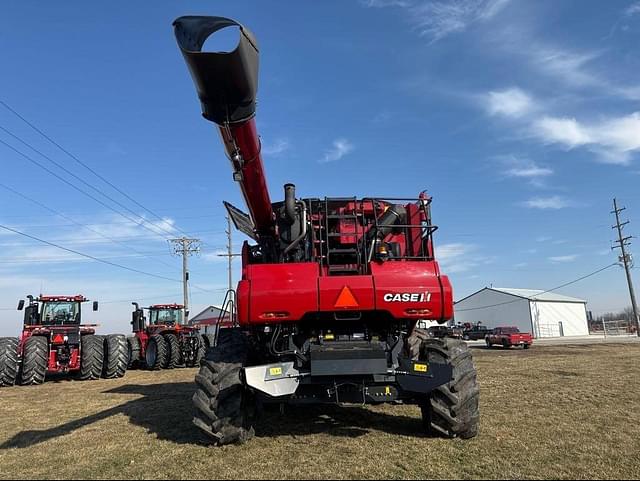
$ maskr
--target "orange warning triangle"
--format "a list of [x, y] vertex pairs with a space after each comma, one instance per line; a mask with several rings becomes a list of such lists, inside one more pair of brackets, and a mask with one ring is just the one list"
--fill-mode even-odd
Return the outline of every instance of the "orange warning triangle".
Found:
[[334, 305], [334, 307], [340, 308], [359, 307], [358, 303], [348, 286], [344, 286]]

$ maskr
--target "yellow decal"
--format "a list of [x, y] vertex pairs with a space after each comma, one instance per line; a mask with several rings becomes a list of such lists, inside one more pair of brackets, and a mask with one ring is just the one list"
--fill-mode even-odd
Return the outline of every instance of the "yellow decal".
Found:
[[282, 368], [280, 367], [273, 367], [269, 369], [269, 375], [272, 376], [281, 376], [282, 374]]
[[386, 387], [385, 388], [385, 395], [391, 395], [390, 387], [388, 386]]
[[428, 365], [426, 364], [415, 364], [414, 367], [414, 371], [419, 372], [426, 373], [428, 370]]

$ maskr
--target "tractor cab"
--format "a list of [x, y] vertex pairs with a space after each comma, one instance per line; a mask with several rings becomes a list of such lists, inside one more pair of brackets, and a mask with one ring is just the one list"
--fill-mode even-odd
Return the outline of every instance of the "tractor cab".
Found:
[[155, 305], [149, 307], [149, 321], [152, 326], [166, 325], [169, 326], [185, 326], [184, 306], [176, 304], [169, 304], [167, 305]]
[[[25, 307], [24, 301], [20, 301], [18, 310], [24, 310], [24, 326], [80, 326], [81, 322], [81, 305], [89, 300], [82, 295], [70, 296], [45, 296], [41, 295], [40, 297], [28, 296], [29, 304]], [[94, 311], [98, 311], [98, 303], [94, 301], [93, 306]]]

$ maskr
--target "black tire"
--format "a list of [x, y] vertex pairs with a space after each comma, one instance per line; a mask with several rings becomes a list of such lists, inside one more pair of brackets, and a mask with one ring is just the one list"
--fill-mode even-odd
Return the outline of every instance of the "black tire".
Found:
[[19, 342], [17, 338], [0, 338], [0, 387], [6, 387], [15, 385], [18, 373], [19, 364], [18, 347]]
[[107, 335], [104, 339], [104, 355], [103, 370], [102, 374], [104, 378], [109, 379], [121, 378], [125, 375], [127, 368], [129, 355], [127, 338], [123, 335]]
[[207, 349], [208, 348], [204, 338], [202, 334], [201, 336], [198, 336], [198, 349], [195, 358], [194, 366], [196, 367], [200, 367], [202, 361], [205, 357]]
[[486, 345], [488, 349], [491, 349], [492, 347], [492, 343], [488, 340], [490, 339], [485, 339]]
[[201, 335], [201, 338], [204, 342], [205, 348], [205, 352], [206, 354], [206, 350], [214, 346], [216, 342], [216, 334], [207, 333]]
[[249, 342], [246, 336], [236, 329], [220, 330], [216, 346], [208, 350], [199, 372], [196, 376], [197, 390], [193, 397], [195, 412], [193, 423], [213, 439], [217, 445], [236, 444], [243, 444], [252, 438], [255, 434], [253, 425], [256, 411], [255, 401], [241, 380], [241, 371], [247, 361], [249, 350]]
[[168, 347], [165, 338], [161, 335], [157, 335], [150, 336], [145, 353], [145, 362], [147, 369], [156, 370], [164, 369], [168, 361]]
[[20, 378], [20, 385], [38, 385], [43, 383], [45, 379], [49, 357], [49, 344], [47, 338], [42, 336], [31, 336], [24, 343], [22, 359], [22, 368]]
[[426, 430], [429, 434], [450, 438], [459, 437], [463, 439], [468, 439], [477, 436], [479, 429], [479, 388], [477, 382], [477, 376], [470, 349], [463, 341], [451, 339], [433, 339], [424, 341], [422, 345], [420, 358], [425, 361], [447, 363], [451, 364], [453, 368], [453, 381], [438, 388], [431, 393], [428, 400], [421, 403], [423, 423]]
[[141, 349], [140, 342], [137, 336], [127, 336], [128, 360], [128, 369], [133, 369], [139, 367], [140, 363], [141, 363], [140, 356]]
[[81, 361], [80, 372], [78, 378], [81, 380], [95, 380], [100, 379], [103, 369], [105, 341], [103, 336], [93, 335], [86, 335], [81, 337]]
[[530, 348], [530, 345], [525, 343], [524, 345], [523, 343], [523, 349], [525, 349], [525, 350]]
[[168, 334], [164, 336], [168, 349], [168, 361], [166, 365], [166, 369], [173, 369], [178, 367], [183, 364], [180, 342], [175, 334]]
[[509, 343], [507, 342], [509, 341], [503, 340], [502, 343], [502, 347], [506, 349], [510, 348], [511, 347]]

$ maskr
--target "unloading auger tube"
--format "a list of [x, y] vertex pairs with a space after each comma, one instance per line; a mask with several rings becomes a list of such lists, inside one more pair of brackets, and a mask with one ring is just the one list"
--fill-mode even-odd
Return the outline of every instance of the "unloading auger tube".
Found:
[[[201, 103], [203, 116], [218, 125], [226, 153], [232, 163], [234, 179], [239, 183], [258, 237], [272, 236], [275, 228], [275, 217], [266, 183], [260, 143], [255, 124], [256, 96], [258, 84], [258, 46], [255, 38], [249, 30], [233, 20], [221, 17], [183, 16], [174, 21], [176, 39], [187, 64]], [[212, 34], [226, 27], [238, 27], [240, 32], [239, 44], [232, 52], [202, 52], [203, 44]]]

